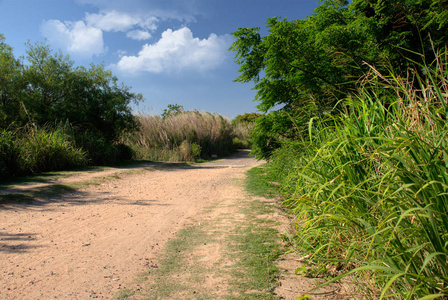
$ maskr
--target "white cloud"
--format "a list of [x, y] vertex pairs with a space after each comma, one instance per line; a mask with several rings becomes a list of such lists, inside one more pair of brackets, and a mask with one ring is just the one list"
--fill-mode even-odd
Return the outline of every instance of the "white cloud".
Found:
[[138, 40], [148, 40], [151, 36], [150, 31], [155, 31], [159, 20], [155, 17], [149, 16], [140, 16], [114, 11], [104, 12], [97, 14], [92, 14], [86, 13], [84, 20], [73, 22], [62, 22], [58, 20], [48, 20], [43, 22], [41, 26], [41, 31], [45, 37], [49, 39], [53, 44], [67, 51], [71, 54], [86, 57], [90, 57], [103, 54], [105, 51], [103, 36], [103, 32], [127, 32], [126, 37]]
[[132, 30], [134, 31], [130, 31], [125, 35], [129, 38], [136, 40], [146, 40], [151, 38], [151, 34], [149, 32], [140, 30]]
[[86, 4], [90, 6], [96, 6], [101, 11], [113, 11], [113, 10], [130, 13], [132, 15], [137, 15], [148, 14], [159, 17], [161, 19], [175, 19], [175, 20], [191, 22], [195, 21], [195, 16], [199, 14], [198, 7], [198, 0], [120, 0], [74, 0], [80, 4]]
[[126, 55], [127, 53], [127, 51], [123, 50], [118, 50], [115, 54], [119, 57], [121, 58], [122, 57]]
[[93, 27], [98, 28], [105, 31], [127, 31], [131, 29], [136, 26], [149, 30], [153, 31], [157, 29], [156, 23], [158, 22], [158, 19], [154, 17], [142, 17], [124, 13], [118, 12], [114, 10], [109, 12], [97, 14], [91, 14], [87, 13], [85, 18], [87, 24]]
[[151, 45], [145, 44], [137, 56], [123, 56], [116, 66], [121, 70], [132, 73], [143, 71], [155, 73], [178, 71], [189, 69], [198, 70], [205, 70], [213, 68], [222, 63], [225, 58], [228, 48], [231, 42], [230, 35], [220, 36], [212, 34], [206, 39], [194, 38], [192, 33], [189, 28], [184, 27], [176, 31], [169, 29], [163, 32], [161, 39], [156, 43]]
[[105, 50], [102, 31], [100, 29], [87, 25], [83, 21], [71, 22], [62, 22], [58, 20], [49, 20], [43, 22], [41, 28], [42, 33], [53, 43], [73, 54], [85, 57], [90, 57], [93, 55], [99, 55], [105, 52]]

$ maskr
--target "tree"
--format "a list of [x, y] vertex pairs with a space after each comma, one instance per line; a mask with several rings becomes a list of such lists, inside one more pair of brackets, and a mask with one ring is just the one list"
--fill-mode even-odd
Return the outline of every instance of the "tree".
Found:
[[448, 39], [446, 33], [448, 29], [448, 0], [443, 0], [354, 0], [350, 7], [352, 11], [357, 15], [356, 23], [363, 27], [371, 36], [372, 42], [377, 45], [377, 48], [387, 56], [395, 72], [406, 74], [408, 67], [415, 67], [412, 62], [421, 60], [420, 54], [424, 54], [425, 63], [431, 63], [435, 58], [435, 54], [433, 48], [438, 49], [446, 47]]
[[113, 76], [111, 71], [105, 69], [104, 65], [91, 65], [89, 69], [81, 66], [75, 68], [74, 63], [68, 56], [64, 56], [61, 52], [55, 52], [47, 45], [43, 43], [32, 45], [28, 43], [27, 58], [30, 64], [24, 67], [23, 76], [27, 85], [22, 94], [24, 104], [32, 121], [39, 125], [43, 125], [47, 123], [68, 122], [72, 124], [76, 130], [83, 132], [87, 131], [99, 134], [111, 142], [117, 140], [122, 133], [136, 128], [137, 122], [131, 111], [130, 104], [134, 102], [138, 102], [142, 99], [142, 95], [132, 93], [129, 87], [118, 83], [117, 77]]
[[165, 119], [171, 116], [174, 116], [184, 112], [184, 109], [182, 105], [174, 104], [168, 104], [167, 108], [165, 109], [161, 115], [163, 119]]
[[241, 115], [237, 115], [232, 121], [233, 124], [247, 123], [251, 123], [255, 122], [256, 119], [262, 116], [262, 114], [258, 113], [245, 113]]
[[20, 120], [20, 115], [24, 115], [24, 113], [20, 101], [20, 91], [23, 86], [21, 78], [22, 69], [22, 65], [20, 61], [14, 57], [13, 50], [8, 44], [6, 44], [4, 36], [0, 33], [0, 129], [4, 129], [15, 124], [20, 125], [16, 123]]
[[[337, 113], [338, 108], [336, 104], [354, 91], [361, 78], [374, 67], [381, 72], [386, 74], [392, 69], [395, 74], [406, 74], [415, 61], [421, 60], [420, 52], [425, 55], [425, 63], [430, 63], [434, 58], [433, 46], [437, 48], [445, 47], [448, 40], [448, 0], [355, 0], [350, 3], [345, 0], [326, 0], [316, 9], [314, 14], [303, 20], [290, 20], [275, 18], [268, 19], [267, 26], [270, 34], [261, 38], [258, 27], [250, 28], [240, 28], [233, 34], [236, 40], [229, 50], [235, 51], [235, 62], [241, 65], [236, 82], [253, 82], [257, 91], [255, 100], [259, 101], [258, 107], [263, 113], [280, 107], [288, 115], [297, 128], [304, 128], [310, 118], [330, 113]], [[257, 126], [263, 126], [269, 122], [260, 122]], [[269, 130], [271, 126], [267, 126], [263, 131]]]

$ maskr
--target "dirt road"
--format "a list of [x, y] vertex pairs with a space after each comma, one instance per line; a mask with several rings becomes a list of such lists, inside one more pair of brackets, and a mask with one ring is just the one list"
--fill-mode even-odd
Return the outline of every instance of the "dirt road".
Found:
[[[235, 194], [241, 187], [235, 188], [235, 179], [244, 177], [244, 172], [259, 162], [247, 156], [248, 152], [241, 152], [231, 158], [212, 163], [194, 166], [179, 165], [161, 169], [119, 173], [117, 178], [109, 178], [99, 185], [86, 187], [62, 196], [42, 197], [30, 203], [9, 203], [0, 205], [0, 299], [68, 299], [111, 298], [140, 272], [147, 270], [152, 260], [161, 250], [165, 243], [183, 227], [202, 221], [204, 208], [218, 203], [227, 197], [230, 190]], [[56, 182], [63, 184], [95, 177], [108, 176], [121, 170], [107, 170], [88, 175], [67, 177]]]

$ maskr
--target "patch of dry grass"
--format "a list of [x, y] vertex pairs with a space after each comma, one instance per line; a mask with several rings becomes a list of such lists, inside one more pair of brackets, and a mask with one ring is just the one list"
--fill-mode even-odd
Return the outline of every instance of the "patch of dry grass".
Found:
[[207, 159], [215, 155], [221, 156], [231, 154], [234, 150], [233, 140], [234, 136], [233, 128], [230, 122], [221, 115], [203, 112], [193, 111], [189, 111], [163, 118], [157, 115], [154, 116], [142, 114], [138, 115], [141, 126], [139, 131], [128, 137], [128, 143], [133, 147], [137, 154], [137, 159], [143, 159], [173, 161], [192, 161], [201, 158]]

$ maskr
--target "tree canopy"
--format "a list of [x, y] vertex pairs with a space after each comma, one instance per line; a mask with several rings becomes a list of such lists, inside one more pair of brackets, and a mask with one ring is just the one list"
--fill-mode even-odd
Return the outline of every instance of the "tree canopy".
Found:
[[[424, 55], [425, 63], [429, 63], [435, 58], [434, 49], [446, 47], [448, 39], [448, 0], [355, 0], [350, 3], [345, 0], [326, 0], [316, 9], [314, 14], [302, 20], [288, 20], [277, 17], [268, 19], [266, 24], [270, 34], [261, 38], [259, 27], [247, 28], [240, 28], [233, 34], [236, 39], [230, 49], [235, 52], [235, 62], [240, 65], [240, 74], [235, 81], [240, 82], [254, 82], [259, 110], [266, 113], [280, 106], [283, 113], [290, 116], [296, 125], [308, 121], [311, 117], [334, 111], [336, 103], [355, 90], [358, 82], [373, 66], [381, 72], [387, 73], [392, 70], [395, 74], [406, 74], [409, 68]], [[255, 134], [270, 131], [266, 129], [255, 131]], [[273, 123], [260, 120], [259, 127], [264, 123]]]
[[253, 123], [259, 117], [263, 115], [259, 113], [243, 113], [245, 114], [237, 115], [232, 121], [233, 124], [249, 123]]
[[131, 102], [138, 102], [142, 99], [142, 95], [131, 92], [129, 87], [118, 83], [118, 79], [102, 65], [92, 65], [88, 68], [81, 66], [74, 67], [74, 62], [60, 52], [53, 51], [50, 46], [43, 43], [27, 44], [27, 59], [28, 64], [24, 64], [24, 59], [16, 59], [10, 46], [6, 44], [4, 37], [0, 34], [0, 129], [11, 129], [29, 124], [37, 126], [42, 126], [49, 123], [68, 122], [77, 130], [81, 132], [87, 131], [100, 135], [110, 141], [114, 141], [124, 132], [134, 129], [137, 125], [136, 120], [132, 114], [130, 106]]
[[174, 104], [168, 104], [167, 108], [165, 109], [164, 110], [161, 115], [163, 119], [165, 119], [171, 116], [174, 116], [180, 114], [184, 112], [184, 108], [182, 105]]

